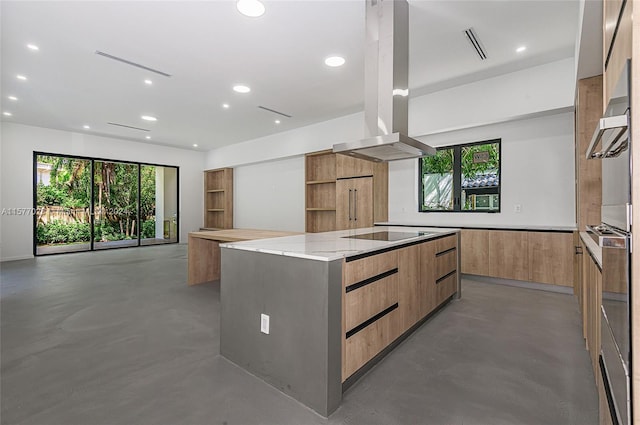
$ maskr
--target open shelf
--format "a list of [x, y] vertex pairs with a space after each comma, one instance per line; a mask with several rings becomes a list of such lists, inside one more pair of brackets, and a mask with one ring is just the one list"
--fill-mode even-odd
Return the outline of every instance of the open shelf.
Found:
[[208, 170], [204, 172], [204, 207], [205, 209], [204, 222], [204, 228], [226, 229], [233, 228], [233, 201], [232, 197], [233, 179], [233, 170], [230, 168], [221, 168], [223, 169]]

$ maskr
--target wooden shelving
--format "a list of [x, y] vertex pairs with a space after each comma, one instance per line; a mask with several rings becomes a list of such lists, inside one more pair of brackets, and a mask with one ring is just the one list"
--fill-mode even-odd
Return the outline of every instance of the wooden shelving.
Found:
[[209, 170], [204, 172], [204, 228], [225, 229], [233, 228], [233, 169], [229, 168]]
[[306, 232], [320, 232], [336, 230], [336, 160], [335, 155], [330, 151], [324, 151], [306, 155], [305, 168], [306, 192], [305, 196], [306, 216]]

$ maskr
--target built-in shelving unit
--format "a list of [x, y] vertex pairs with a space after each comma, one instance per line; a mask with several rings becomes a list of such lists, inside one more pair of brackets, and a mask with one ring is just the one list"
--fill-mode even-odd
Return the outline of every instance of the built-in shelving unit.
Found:
[[223, 169], [208, 170], [204, 172], [204, 228], [211, 229], [233, 229], [233, 168], [221, 168]]
[[306, 154], [305, 172], [306, 188], [305, 202], [306, 212], [306, 232], [323, 232], [336, 230], [336, 156], [330, 150]]

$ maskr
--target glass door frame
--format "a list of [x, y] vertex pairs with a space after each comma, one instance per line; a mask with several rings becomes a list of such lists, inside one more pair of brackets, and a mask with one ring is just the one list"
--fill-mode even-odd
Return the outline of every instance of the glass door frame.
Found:
[[[33, 251], [33, 256], [42, 256], [64, 254], [66, 252], [41, 254], [37, 254], [37, 215], [38, 201], [37, 190], [38, 176], [37, 165], [39, 156], [47, 156], [67, 158], [77, 160], [89, 161], [90, 165], [90, 178], [91, 190], [89, 210], [90, 238], [90, 250], [78, 251], [75, 252], [92, 252], [113, 249], [129, 248], [145, 246], [156, 246], [159, 244], [141, 244], [141, 236], [142, 224], [140, 219], [141, 215], [141, 166], [148, 166], [174, 168], [176, 171], [176, 242], [167, 242], [164, 244], [170, 244], [179, 243], [180, 239], [180, 166], [153, 163], [112, 159], [37, 151], [33, 151], [32, 171], [33, 211], [32, 235]], [[137, 241], [136, 245], [108, 248], [104, 248], [96, 250], [94, 244], [95, 204], [95, 194], [94, 190], [95, 182], [95, 177], [94, 170], [96, 161], [105, 163], [108, 162], [116, 163], [133, 164], [137, 166], [137, 220], [136, 233]]]

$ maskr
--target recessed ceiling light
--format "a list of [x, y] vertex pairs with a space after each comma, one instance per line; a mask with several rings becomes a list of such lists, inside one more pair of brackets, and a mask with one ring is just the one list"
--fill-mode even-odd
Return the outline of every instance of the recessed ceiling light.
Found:
[[524, 52], [526, 50], [526, 46], [521, 46], [517, 48], [516, 51], [518, 53]]
[[225, 103], [223, 105], [222, 103], [222, 107], [225, 109], [227, 109], [231, 106], [229, 104]]
[[151, 136], [148, 135], [144, 137], [148, 140], [151, 139]]
[[233, 90], [239, 93], [249, 93], [251, 89], [247, 86], [243, 85], [235, 85], [233, 88]]
[[334, 67], [338, 67], [344, 65], [345, 61], [346, 60], [342, 57], [338, 56], [330, 56], [332, 57], [328, 57], [325, 59], [325, 63], [327, 66]]
[[17, 76], [16, 74], [16, 78], [20, 80], [25, 81], [27, 80], [27, 77], [23, 75], [18, 74]]
[[13, 101], [17, 101], [18, 99], [17, 97], [13, 96], [8, 96], [8, 99]]
[[33, 44], [27, 44], [27, 46], [30, 50], [37, 51], [39, 50], [39, 47], [37, 45]]
[[144, 115], [140, 117], [142, 118], [141, 119], [148, 121], [152, 121], [153, 122], [157, 121], [157, 118], [152, 116]]
[[145, 79], [144, 82], [146, 85], [151, 85], [153, 84], [152, 80], [148, 79]]
[[198, 147], [198, 144], [193, 144], [193, 147]]
[[88, 125], [83, 125], [83, 128], [86, 129], [90, 129], [90, 126]]
[[7, 111], [6, 111], [2, 113], [4, 114], [2, 115], [8, 116], [12, 116], [12, 113]]
[[257, 0], [238, 0], [236, 4], [237, 10], [244, 15], [250, 17], [257, 17], [262, 16], [265, 12], [265, 8], [264, 4]]
[[279, 124], [282, 122], [279, 120], [275, 120], [275, 124]]

